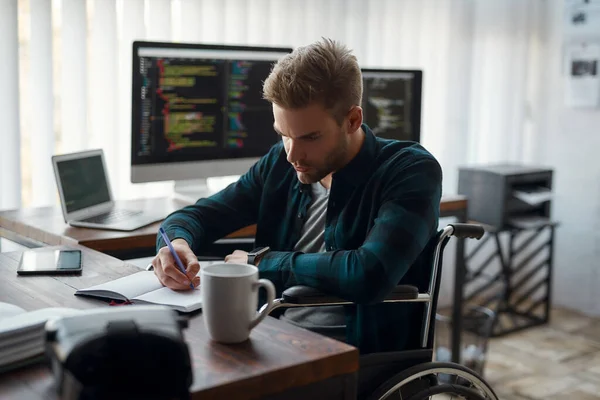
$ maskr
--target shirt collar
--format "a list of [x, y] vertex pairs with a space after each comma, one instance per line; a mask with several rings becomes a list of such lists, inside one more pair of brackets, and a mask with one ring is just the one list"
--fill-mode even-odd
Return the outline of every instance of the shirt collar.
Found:
[[360, 149], [356, 156], [345, 166], [341, 169], [333, 174], [333, 179], [336, 180], [340, 179], [353, 186], [357, 186], [363, 183], [371, 174], [374, 163], [377, 153], [377, 139], [369, 127], [364, 122], [361, 126], [365, 136], [364, 140]]

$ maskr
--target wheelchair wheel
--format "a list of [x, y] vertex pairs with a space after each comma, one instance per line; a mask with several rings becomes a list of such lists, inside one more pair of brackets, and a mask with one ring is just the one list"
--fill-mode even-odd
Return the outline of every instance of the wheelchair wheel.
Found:
[[404, 400], [421, 400], [430, 398], [436, 400], [456, 399], [479, 400], [499, 400], [491, 387], [476, 373], [468, 368], [458, 364], [447, 362], [429, 362], [417, 365], [395, 375], [378, 388], [369, 398], [369, 400], [399, 399]]
[[433, 386], [410, 396], [407, 400], [427, 400], [431, 399], [438, 400], [451, 400], [455, 399], [478, 400], [486, 400], [486, 397], [483, 396], [477, 391], [461, 385], [442, 384], [440, 385]]

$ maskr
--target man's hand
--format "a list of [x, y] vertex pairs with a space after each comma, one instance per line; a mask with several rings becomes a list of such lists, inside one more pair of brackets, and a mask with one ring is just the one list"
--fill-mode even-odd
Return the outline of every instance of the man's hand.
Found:
[[231, 254], [227, 255], [225, 258], [225, 262], [230, 263], [244, 264], [248, 264], [248, 253], [245, 251], [240, 250], [236, 250]]
[[200, 283], [200, 278], [198, 274], [200, 267], [196, 256], [192, 251], [186, 241], [182, 239], [176, 239], [172, 241], [173, 247], [181, 260], [186, 270], [186, 274], [183, 274], [177, 266], [173, 256], [167, 246], [162, 247], [152, 262], [155, 274], [163, 285], [175, 290], [190, 290], [190, 280], [196, 288]]

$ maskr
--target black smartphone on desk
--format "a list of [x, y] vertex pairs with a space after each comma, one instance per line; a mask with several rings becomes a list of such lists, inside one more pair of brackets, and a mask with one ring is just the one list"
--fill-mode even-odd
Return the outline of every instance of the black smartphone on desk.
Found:
[[74, 274], [81, 273], [82, 269], [82, 255], [80, 250], [46, 250], [42, 249], [37, 251], [29, 250], [23, 252], [19, 265], [17, 269], [17, 274], [22, 275], [36, 275], [59, 274]]

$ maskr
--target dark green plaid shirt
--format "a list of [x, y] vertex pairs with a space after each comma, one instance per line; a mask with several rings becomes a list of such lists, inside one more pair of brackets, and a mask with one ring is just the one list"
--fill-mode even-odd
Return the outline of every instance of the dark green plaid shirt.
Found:
[[[415, 284], [425, 291], [431, 266], [420, 257], [427, 243], [437, 233], [442, 175], [438, 162], [418, 143], [377, 138], [367, 126], [363, 125], [366, 136], [360, 152], [349, 164], [334, 174], [328, 204], [324, 236], [326, 252], [306, 254], [294, 251], [311, 198], [310, 186], [300, 183], [292, 166], [287, 161], [282, 143], [276, 145], [235, 183], [218, 193], [172, 214], [162, 224], [170, 238], [184, 238], [197, 255], [206, 245], [242, 227], [257, 223], [256, 246], [270, 246], [271, 250], [259, 264], [260, 276], [274, 282], [279, 296], [284, 289], [294, 285], [306, 285], [357, 303], [346, 307], [347, 341], [365, 353], [406, 349], [412, 332], [420, 333], [422, 320], [421, 307], [409, 304], [378, 304], [399, 283]], [[165, 245], [157, 238], [157, 249]]]

